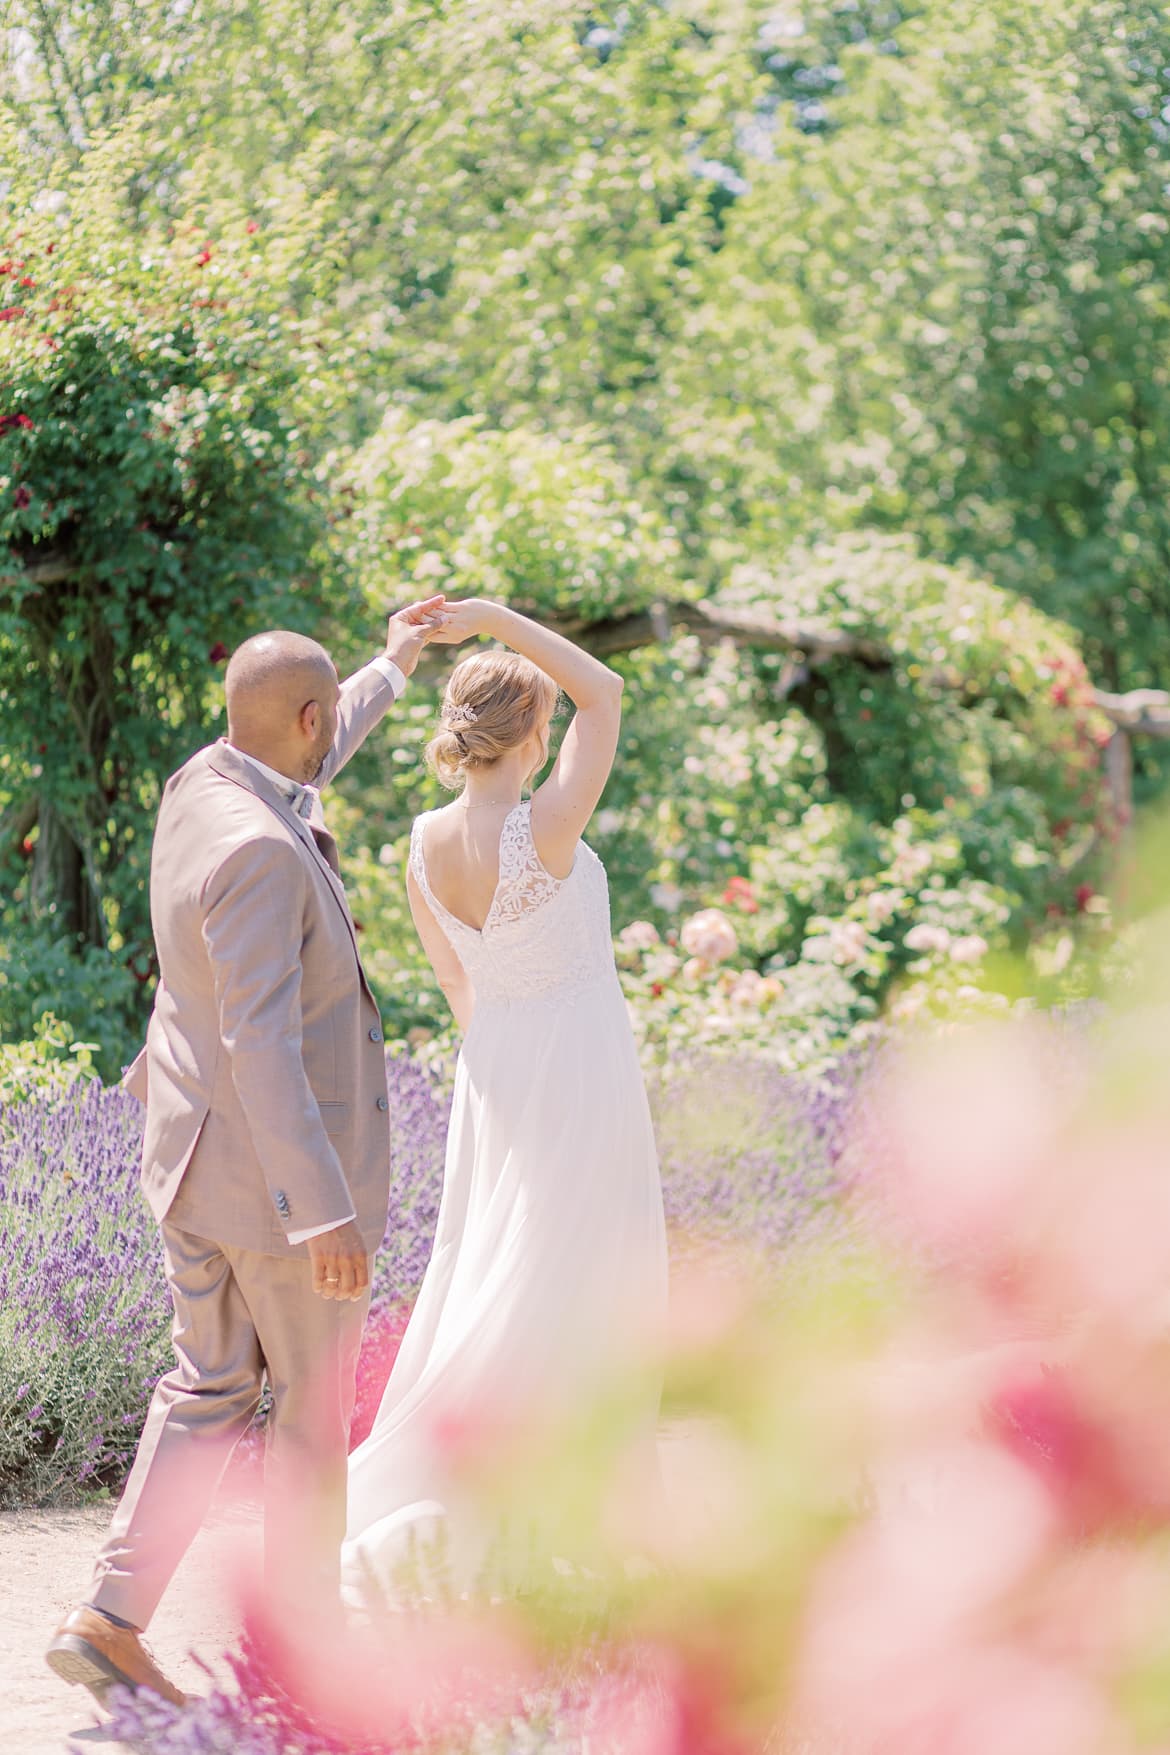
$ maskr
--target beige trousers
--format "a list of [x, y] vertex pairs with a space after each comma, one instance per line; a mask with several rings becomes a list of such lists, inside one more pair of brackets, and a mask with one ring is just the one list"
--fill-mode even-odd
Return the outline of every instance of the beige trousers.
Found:
[[325, 1300], [312, 1292], [310, 1262], [302, 1256], [284, 1258], [215, 1243], [162, 1222], [165, 1267], [174, 1305], [173, 1337], [177, 1363], [155, 1389], [132, 1470], [98, 1561], [89, 1602], [145, 1629], [170, 1579], [202, 1522], [232, 1450], [253, 1419], [266, 1376], [272, 1395], [265, 1469], [265, 1570], [267, 1586], [290, 1605], [311, 1604], [316, 1612], [337, 1600], [340, 1544], [344, 1535], [347, 1443], [354, 1399], [356, 1362], [369, 1298], [351, 1304]]

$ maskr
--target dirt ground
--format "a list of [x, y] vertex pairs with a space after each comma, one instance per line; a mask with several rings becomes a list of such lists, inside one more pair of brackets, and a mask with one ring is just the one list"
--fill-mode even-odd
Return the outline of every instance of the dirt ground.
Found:
[[[104, 1749], [112, 1755], [127, 1748], [109, 1735], [104, 1718], [86, 1689], [63, 1684], [46, 1666], [43, 1653], [61, 1617], [85, 1596], [96, 1551], [108, 1524], [111, 1507], [102, 1505], [77, 1509], [0, 1512], [0, 1748], [7, 1755], [65, 1755], [68, 1750]], [[206, 1674], [190, 1657], [193, 1650], [210, 1663], [232, 1642], [237, 1627], [229, 1598], [229, 1582], [242, 1555], [259, 1552], [259, 1516], [234, 1510], [214, 1515], [183, 1562], [152, 1624], [149, 1643], [165, 1672], [189, 1693], [206, 1692], [210, 1685]]]

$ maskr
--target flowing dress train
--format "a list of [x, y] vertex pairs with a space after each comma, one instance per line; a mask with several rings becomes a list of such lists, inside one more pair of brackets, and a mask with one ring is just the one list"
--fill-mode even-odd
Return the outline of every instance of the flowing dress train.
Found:
[[666, 1242], [656, 1151], [639, 1061], [614, 961], [606, 873], [596, 854], [581, 842], [570, 876], [558, 881], [542, 866], [532, 838], [530, 802], [523, 802], [506, 817], [501, 834], [498, 883], [482, 930], [451, 915], [431, 890], [424, 856], [428, 813], [414, 823], [409, 861], [417, 884], [467, 971], [475, 992], [474, 1016], [458, 1059], [446, 1152], [444, 1185], [432, 1257], [371, 1433], [351, 1456], [343, 1583], [350, 1601], [393, 1592], [393, 1575], [415, 1537], [441, 1533], [457, 1569], [470, 1575], [482, 1553], [478, 1533], [461, 1525], [458, 1481], [450, 1463], [452, 1436], [568, 1404], [622, 1354], [624, 1341], [663, 1331], [666, 1300]]

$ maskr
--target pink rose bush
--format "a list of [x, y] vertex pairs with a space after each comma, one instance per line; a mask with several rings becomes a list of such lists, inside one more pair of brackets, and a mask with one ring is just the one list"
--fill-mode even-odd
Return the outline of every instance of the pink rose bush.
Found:
[[[859, 888], [842, 913], [808, 915], [796, 955], [760, 954], [776, 930], [746, 878], [727, 884], [724, 908], [702, 908], [663, 934], [650, 920], [635, 920], [618, 933], [615, 947], [636, 1031], [649, 1064], [699, 1042], [760, 1055], [787, 1067], [821, 1067], [868, 1042], [879, 1025], [883, 996], [894, 1021], [984, 1013], [998, 1009], [999, 997], [984, 985], [984, 966], [997, 942], [1002, 948], [1007, 906], [989, 886], [965, 879], [943, 883], [937, 864], [938, 852], [912, 842], [903, 828], [894, 838], [891, 861], [878, 879]], [[1076, 951], [1070, 941], [1065, 961], [1075, 975]], [[906, 886], [914, 875], [925, 882], [918, 895]], [[1051, 955], [1038, 945], [1036, 970]]]

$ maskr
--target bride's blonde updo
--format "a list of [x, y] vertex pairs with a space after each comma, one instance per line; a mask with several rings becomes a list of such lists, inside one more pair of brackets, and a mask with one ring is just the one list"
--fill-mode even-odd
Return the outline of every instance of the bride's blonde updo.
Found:
[[489, 651], [471, 655], [459, 662], [449, 677], [440, 717], [441, 729], [425, 749], [426, 762], [444, 787], [455, 792], [463, 786], [466, 770], [488, 768], [523, 741], [552, 715], [557, 703], [558, 689], [552, 679], [529, 660], [511, 651]]

